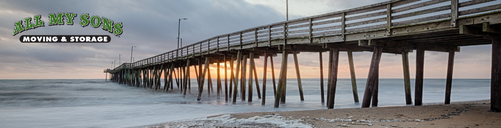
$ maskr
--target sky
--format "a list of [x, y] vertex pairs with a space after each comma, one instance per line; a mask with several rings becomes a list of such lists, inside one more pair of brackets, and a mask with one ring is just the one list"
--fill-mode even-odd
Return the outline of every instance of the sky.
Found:
[[[219, 35], [230, 33], [253, 27], [284, 21], [286, 13], [285, 8], [285, 0], [149, 0], [139, 1], [117, 0], [67, 0], [63, 1], [49, 0], [0, 0], [0, 79], [105, 79], [103, 69], [110, 68], [117, 64], [131, 61], [131, 46], [135, 46], [133, 54], [134, 60], [140, 60], [172, 50], [177, 47], [177, 30], [179, 17], [189, 19], [181, 21], [181, 36], [184, 44], [190, 44]], [[486, 45], [461, 47], [461, 52], [456, 53], [453, 78], [490, 78], [491, 56], [491, 45]], [[289, 0], [289, 19], [294, 19], [337, 11], [382, 2], [378, 0]], [[22, 35], [111, 35], [111, 43], [21, 43], [18, 38]], [[445, 78], [447, 66], [447, 53], [426, 51], [424, 78]], [[114, 23], [123, 22], [123, 34], [118, 37], [99, 28], [82, 27], [78, 24], [81, 15], [87, 13], [91, 16], [105, 17], [114, 21]], [[381, 60], [380, 69], [380, 78], [403, 78], [401, 55], [384, 53]], [[302, 78], [319, 78], [319, 62], [318, 53], [308, 53], [304, 52], [299, 54], [299, 65]], [[40, 14], [46, 26], [26, 31], [13, 36], [15, 22]], [[357, 78], [367, 78], [372, 52], [354, 52], [355, 69]], [[75, 24], [71, 25], [48, 26], [50, 13], [76, 13]], [[341, 52], [339, 63], [339, 78], [350, 78], [349, 69], [346, 52]], [[411, 79], [415, 74], [415, 50], [409, 56]], [[289, 57], [288, 78], [296, 78], [292, 55]], [[263, 75], [263, 57], [256, 60], [259, 77]], [[280, 55], [274, 58], [275, 66], [275, 74], [278, 78]], [[327, 76], [327, 53], [323, 53], [324, 77]], [[271, 75], [268, 69], [268, 76]], [[216, 70], [213, 66], [211, 70]]]

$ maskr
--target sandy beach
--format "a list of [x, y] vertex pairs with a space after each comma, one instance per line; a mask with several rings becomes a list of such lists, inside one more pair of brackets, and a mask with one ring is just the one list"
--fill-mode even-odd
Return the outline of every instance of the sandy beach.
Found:
[[159, 128], [182, 127], [308, 127], [321, 128], [344, 127], [362, 127], [399, 128], [414, 127], [418, 128], [422, 127], [459, 128], [472, 128], [476, 127], [489, 128], [494, 128], [501, 127], [501, 113], [489, 112], [490, 105], [488, 100], [483, 101], [461, 102], [453, 103], [449, 105], [439, 104], [426, 104], [422, 106], [397, 106], [387, 107], [365, 108], [337, 109], [330, 109], [297, 111], [275, 112], [236, 113], [219, 115], [203, 118], [145, 126], [141, 126], [144, 128]]

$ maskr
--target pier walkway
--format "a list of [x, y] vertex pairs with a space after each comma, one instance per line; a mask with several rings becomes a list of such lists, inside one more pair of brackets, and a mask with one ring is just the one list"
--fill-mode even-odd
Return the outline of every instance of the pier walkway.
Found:
[[[237, 99], [252, 101], [253, 90], [256, 90], [261, 102], [265, 104], [266, 91], [267, 82], [268, 57], [273, 70], [273, 56], [282, 55], [278, 81], [276, 85], [274, 75], [272, 75], [275, 98], [274, 106], [279, 107], [280, 103], [285, 103], [285, 98], [288, 58], [289, 54], [293, 54], [301, 101], [303, 100], [301, 80], [297, 54], [301, 52], [314, 52], [319, 53], [320, 59], [319, 67], [323, 69], [322, 60], [322, 52], [328, 52], [329, 57], [327, 91], [326, 103], [329, 110], [334, 107], [338, 68], [339, 52], [348, 52], [354, 99], [358, 103], [352, 52], [373, 51], [366, 87], [362, 99], [362, 107], [378, 106], [378, 80], [379, 64], [382, 53], [401, 54], [404, 74], [404, 84], [407, 104], [422, 105], [424, 56], [425, 51], [439, 51], [449, 54], [445, 99], [445, 104], [450, 104], [454, 55], [463, 46], [492, 44], [491, 111], [501, 112], [501, 3], [489, 4], [497, 0], [473, 0], [462, 2], [458, 0], [433, 0], [429, 1], [411, 0], [392, 0], [386, 2], [340, 11], [260, 26], [227, 34], [217, 36], [148, 58], [131, 63], [124, 63], [113, 69], [105, 69], [104, 72], [112, 75], [111, 80], [123, 84], [140, 87], [168, 90], [177, 86], [185, 96], [188, 89], [191, 69], [195, 69], [198, 86], [198, 101], [206, 84], [209, 93], [215, 88], [218, 96], [223, 93], [227, 102], [235, 103]], [[415, 98], [413, 103], [411, 96], [408, 53], [416, 50]], [[264, 68], [263, 81], [258, 83], [254, 59], [264, 57]], [[224, 69], [232, 71], [223, 75], [217, 70], [216, 76], [210, 76], [209, 65], [215, 65], [220, 69], [220, 63], [224, 63]], [[322, 102], [324, 102], [324, 84], [322, 80], [320, 85]], [[215, 87], [212, 87], [212, 77], [217, 81]], [[324, 76], [320, 69], [321, 80]], [[161, 84], [162, 75], [165, 82]], [[204, 84], [207, 78], [208, 83]]]

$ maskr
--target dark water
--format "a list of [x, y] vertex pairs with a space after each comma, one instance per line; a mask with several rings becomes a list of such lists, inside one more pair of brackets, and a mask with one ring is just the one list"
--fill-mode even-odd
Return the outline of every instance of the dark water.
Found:
[[[287, 103], [282, 105], [278, 108], [273, 108], [273, 90], [271, 81], [267, 81], [267, 104], [263, 107], [254, 90], [254, 102], [241, 101], [239, 96], [236, 104], [225, 103], [223, 94], [219, 100], [213, 92], [209, 98], [206, 88], [201, 102], [196, 101], [196, 80], [192, 80], [191, 94], [184, 96], [176, 88], [168, 93], [147, 89], [133, 87], [118, 84], [100, 79], [90, 80], [83, 80], [0, 80], [0, 127], [4, 128], [45, 127], [55, 128], [78, 127], [131, 127], [207, 116], [226, 113], [252, 112], [265, 111], [269, 112], [278, 111], [325, 109], [325, 104], [320, 103], [320, 88], [318, 79], [302, 79], [305, 101], [300, 101], [296, 79], [287, 79]], [[490, 98], [490, 79], [454, 79], [453, 84], [451, 102], [481, 100], [486, 100]], [[403, 79], [380, 79], [379, 106], [386, 106], [405, 105]], [[445, 95], [445, 79], [425, 79], [424, 88], [423, 103], [443, 103]], [[354, 103], [350, 79], [339, 79], [336, 93], [335, 108], [357, 108], [361, 106]], [[366, 79], [357, 79], [360, 102], [362, 100]], [[414, 84], [412, 83], [412, 91], [414, 91]]]

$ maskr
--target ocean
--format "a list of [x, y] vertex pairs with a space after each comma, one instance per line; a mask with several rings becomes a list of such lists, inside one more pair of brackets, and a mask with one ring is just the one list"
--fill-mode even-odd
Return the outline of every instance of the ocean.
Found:
[[[0, 80], [0, 128], [23, 128], [27, 127], [58, 128], [86, 128], [133, 127], [182, 120], [186, 120], [214, 115], [230, 113], [287, 111], [300, 110], [327, 109], [321, 101], [320, 94], [320, 81], [317, 77], [309, 79], [302, 79], [304, 94], [304, 101], [300, 101], [296, 79], [287, 79], [287, 95], [286, 104], [281, 104], [279, 108], [272, 107], [274, 101], [272, 83], [268, 78], [266, 93], [266, 105], [263, 106], [254, 89], [253, 102], [242, 101], [239, 95], [236, 104], [226, 103], [223, 93], [218, 99], [214, 90], [209, 97], [205, 87], [201, 101], [196, 100], [197, 94], [196, 79], [191, 80], [191, 92], [185, 96], [175, 87], [167, 92], [156, 90], [133, 87], [99, 79], [48, 79], [12, 80]], [[483, 100], [490, 100], [490, 79], [453, 79], [451, 102]], [[379, 106], [405, 106], [403, 79], [379, 79]], [[443, 103], [445, 95], [445, 79], [424, 79], [423, 104]], [[360, 103], [354, 103], [350, 79], [338, 79], [334, 109], [349, 108], [360, 108]], [[357, 79], [359, 99], [361, 103], [365, 88], [366, 79]], [[412, 96], [414, 101], [414, 80], [411, 79]], [[212, 85], [216, 85], [215, 79]], [[324, 82], [326, 87], [327, 78]]]

